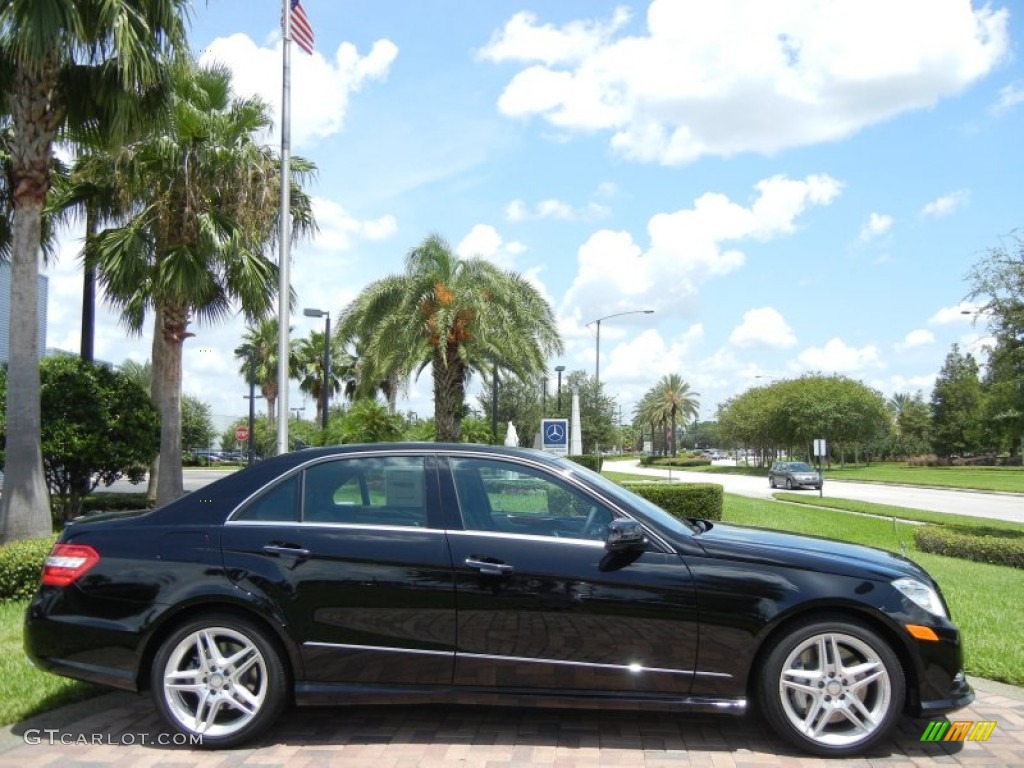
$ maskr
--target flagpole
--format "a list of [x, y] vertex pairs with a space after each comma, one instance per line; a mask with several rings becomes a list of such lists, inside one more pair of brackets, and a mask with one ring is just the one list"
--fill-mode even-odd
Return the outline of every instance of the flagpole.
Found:
[[281, 121], [280, 233], [278, 312], [279, 331], [278, 338], [278, 378], [277, 455], [287, 453], [289, 444], [288, 437], [289, 346], [290, 294], [290, 243], [291, 239], [290, 196], [290, 63], [291, 7], [290, 0], [282, 0], [284, 25], [282, 45], [283, 57], [283, 77]]

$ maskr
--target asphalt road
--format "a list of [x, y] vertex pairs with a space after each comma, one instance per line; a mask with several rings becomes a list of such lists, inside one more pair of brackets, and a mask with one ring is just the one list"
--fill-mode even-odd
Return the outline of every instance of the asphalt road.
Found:
[[[876, 483], [825, 480], [823, 495], [827, 497], [850, 499], [937, 512], [950, 513], [1024, 523], [1024, 496], [1017, 494], [939, 489]], [[709, 475], [705, 473], [643, 468], [638, 466], [638, 461], [606, 463], [605, 468], [630, 473], [666, 477], [682, 482], [710, 482], [722, 485], [726, 493], [769, 499], [775, 491], [769, 487], [766, 478], [740, 475]], [[795, 493], [817, 495], [817, 491], [803, 490]]]

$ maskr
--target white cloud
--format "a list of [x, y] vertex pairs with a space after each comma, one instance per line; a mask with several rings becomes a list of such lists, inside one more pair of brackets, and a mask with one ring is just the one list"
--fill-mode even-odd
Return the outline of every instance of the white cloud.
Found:
[[[511, 117], [540, 117], [563, 132], [609, 131], [613, 148], [628, 158], [671, 165], [687, 163], [705, 155], [727, 156], [742, 152], [774, 153], [786, 148], [839, 140], [903, 112], [931, 107], [940, 99], [960, 92], [990, 72], [1010, 54], [1007, 9], [973, 8], [969, 0], [829, 0], [790, 0], [783, 4], [752, 0], [719, 0], [713, 3], [683, 3], [676, 0], [652, 0], [647, 13], [645, 33], [630, 35], [622, 33], [628, 15], [620, 9], [607, 21], [574, 21], [561, 26], [541, 23], [530, 13], [515, 14], [481, 52], [483, 59], [524, 64], [497, 100], [500, 112]], [[926, 18], [928, 34], [920, 33]]]
[[610, 213], [610, 209], [604, 205], [592, 202], [579, 209], [575, 209], [570, 203], [553, 198], [539, 201], [531, 209], [523, 200], [517, 199], [512, 201], [505, 206], [506, 219], [514, 223], [534, 219], [552, 219], [565, 221], [586, 220], [592, 220], [605, 217]]
[[829, 204], [840, 192], [842, 185], [826, 175], [812, 175], [803, 180], [791, 180], [779, 175], [756, 184], [757, 194], [748, 208], [733, 202], [722, 194], [706, 193], [696, 200], [692, 208], [654, 215], [648, 222], [649, 246], [644, 250], [629, 232], [605, 230], [596, 231], [578, 250], [578, 272], [564, 299], [563, 312], [570, 314], [569, 307], [582, 307], [587, 315], [597, 313], [596, 307], [607, 313], [619, 309], [634, 309], [639, 299], [656, 310], [676, 313], [707, 279], [729, 273], [744, 265], [745, 254], [730, 244], [745, 240], [769, 240], [796, 231], [796, 218], [812, 206]]
[[[385, 80], [398, 52], [397, 46], [389, 40], [377, 40], [365, 56], [361, 56], [351, 43], [342, 43], [330, 59], [317, 50], [312, 56], [303, 54], [292, 57], [291, 96], [291, 131], [293, 144], [299, 148], [313, 144], [317, 140], [339, 132], [343, 126], [351, 94], [358, 92], [370, 81]], [[227, 37], [216, 38], [204, 51], [200, 58], [201, 63], [221, 62], [232, 70], [232, 83], [237, 96], [257, 95], [269, 104], [277, 122], [282, 85], [281, 42], [279, 38], [267, 47], [259, 46], [245, 34], [237, 33]]]
[[460, 258], [482, 257], [494, 263], [504, 269], [511, 269], [515, 265], [516, 257], [526, 250], [526, 246], [519, 241], [514, 240], [506, 243], [493, 225], [477, 224], [470, 231], [457, 245], [455, 251]]
[[974, 321], [978, 314], [979, 308], [975, 305], [969, 302], [962, 302], [953, 306], [940, 308], [928, 321], [929, 325], [938, 326], [942, 326], [956, 324], [965, 324]]
[[968, 203], [970, 196], [970, 191], [962, 189], [939, 197], [925, 205], [920, 212], [922, 216], [935, 218], [947, 216], [951, 214]]
[[819, 371], [825, 374], [835, 373], [853, 373], [867, 369], [884, 367], [877, 348], [871, 344], [859, 349], [850, 346], [838, 338], [832, 338], [821, 348], [812, 347], [805, 350], [798, 356], [799, 369]]
[[397, 230], [397, 223], [394, 216], [386, 215], [370, 220], [359, 220], [339, 204], [326, 198], [313, 196], [312, 201], [313, 212], [319, 229], [311, 241], [312, 246], [318, 249], [335, 252], [352, 250], [356, 240], [384, 240], [393, 236]]
[[859, 239], [863, 242], [867, 242], [888, 232], [891, 228], [893, 224], [893, 216], [872, 212], [863, 226], [860, 232]]
[[989, 110], [994, 114], [998, 115], [1008, 111], [1024, 101], [1024, 82], [1016, 81], [1007, 85], [1000, 89], [998, 102]]
[[894, 345], [898, 351], [905, 351], [917, 347], [930, 345], [935, 343], [935, 337], [933, 333], [926, 329], [915, 329], [906, 335], [903, 341]]
[[797, 340], [791, 328], [778, 311], [770, 307], [751, 309], [744, 314], [743, 322], [732, 331], [729, 338], [729, 342], [736, 347], [746, 348], [760, 346], [778, 348], [790, 347], [796, 344]]

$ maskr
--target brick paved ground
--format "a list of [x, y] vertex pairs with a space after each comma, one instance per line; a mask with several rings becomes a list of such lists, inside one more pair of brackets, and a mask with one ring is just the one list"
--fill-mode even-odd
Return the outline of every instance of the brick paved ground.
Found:
[[[148, 698], [116, 693], [58, 710], [0, 731], [0, 768], [152, 768], [261, 766], [265, 768], [357, 768], [592, 768], [621, 766], [719, 768], [803, 767], [841, 765], [851, 768], [948, 765], [1024, 767], [1024, 690], [977, 681], [979, 695], [973, 706], [956, 714], [956, 720], [995, 720], [999, 723], [987, 743], [923, 744], [918, 740], [927, 721], [904, 720], [891, 744], [865, 757], [840, 761], [814, 759], [790, 749], [757, 719], [636, 713], [471, 707], [376, 707], [291, 710], [262, 741], [246, 749], [212, 752], [154, 744], [163, 732]], [[44, 729], [54, 729], [53, 745]]]

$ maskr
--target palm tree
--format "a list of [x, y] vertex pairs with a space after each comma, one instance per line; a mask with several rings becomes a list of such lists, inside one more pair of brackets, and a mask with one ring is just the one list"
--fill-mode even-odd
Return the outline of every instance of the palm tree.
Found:
[[688, 418], [696, 418], [699, 413], [699, 393], [691, 391], [690, 385], [683, 381], [682, 377], [677, 374], [669, 374], [662, 377], [660, 381], [654, 387], [653, 407], [656, 413], [660, 414], [663, 423], [668, 422], [671, 428], [671, 454], [674, 458], [677, 454], [676, 437], [677, 417], [682, 416], [684, 424]]
[[[191, 60], [177, 62], [172, 69], [174, 89], [166, 123], [146, 137], [125, 146], [119, 159], [123, 174], [137, 201], [135, 214], [122, 226], [98, 234], [90, 258], [96, 263], [98, 280], [130, 331], [140, 334], [148, 312], [153, 312], [153, 398], [162, 417], [157, 503], [161, 505], [182, 495], [181, 452], [181, 391], [182, 349], [192, 323], [209, 324], [229, 317], [237, 303], [249, 323], [270, 315], [277, 284], [277, 267], [266, 254], [274, 248], [278, 227], [279, 160], [273, 150], [257, 142], [271, 124], [269, 107], [259, 99], [237, 99], [232, 95], [229, 70], [222, 67], [200, 68]], [[299, 235], [313, 230], [310, 200], [299, 185], [315, 169], [309, 162], [293, 157], [291, 178], [293, 231]]]
[[[313, 330], [308, 337], [295, 340], [296, 373], [295, 378], [299, 379], [299, 390], [310, 396], [316, 403], [316, 423], [321, 425], [323, 410], [324, 358], [324, 331]], [[335, 337], [331, 339], [329, 391], [332, 399], [344, 390], [351, 401], [354, 391], [354, 359], [349, 354], [341, 354]]]
[[8, 0], [0, 5], [0, 115], [9, 116], [11, 161], [7, 182], [12, 195], [10, 364], [8, 381], [5, 486], [0, 499], [0, 541], [50, 534], [51, 518], [41, 456], [40, 423], [40, 388], [36, 322], [37, 312], [36, 292], [42, 213], [49, 187], [54, 140], [60, 131], [72, 138], [107, 125], [115, 135], [134, 123], [161, 91], [165, 75], [164, 62], [171, 53], [185, 46], [184, 13], [189, 0], [48, 0]]
[[517, 273], [504, 271], [482, 258], [459, 259], [439, 235], [431, 235], [407, 254], [405, 272], [369, 284], [340, 315], [339, 336], [345, 344], [358, 339], [363, 346], [363, 382], [381, 382], [397, 374], [399, 381], [421, 372], [429, 365], [432, 370], [436, 437], [437, 441], [459, 441], [466, 387], [470, 374], [503, 370], [522, 378], [543, 372], [548, 356], [563, 350], [552, 309], [537, 289]]
[[[238, 370], [247, 383], [254, 383], [260, 387], [261, 395], [266, 399], [268, 423], [271, 429], [275, 429], [276, 419], [276, 404], [278, 397], [278, 330], [279, 324], [277, 318], [265, 318], [246, 330], [242, 343], [235, 351], [235, 358], [242, 362]], [[290, 378], [298, 378], [301, 370], [301, 361], [296, 340], [292, 340], [288, 364]], [[250, 382], [250, 377], [254, 374], [255, 378], [254, 382]], [[254, 364], [251, 369], [250, 362]]]
[[896, 393], [886, 401], [886, 408], [891, 417], [893, 426], [898, 438], [900, 435], [900, 428], [901, 416], [914, 400], [913, 396], [907, 393]]

